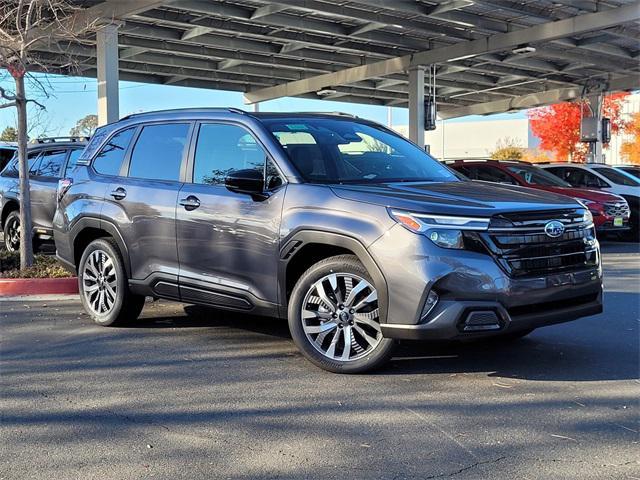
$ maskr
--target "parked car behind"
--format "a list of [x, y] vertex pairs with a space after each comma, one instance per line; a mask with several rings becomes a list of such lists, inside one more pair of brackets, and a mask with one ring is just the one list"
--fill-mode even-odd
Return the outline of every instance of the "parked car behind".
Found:
[[640, 182], [629, 175], [610, 166], [602, 164], [585, 164], [551, 163], [549, 164], [541, 164], [540, 166], [575, 187], [593, 189], [622, 196], [629, 205], [631, 213], [629, 224], [631, 235], [637, 239], [640, 235]]
[[636, 179], [640, 181], [640, 165], [617, 165], [613, 167], [633, 176]]
[[405, 138], [378, 124], [346, 115], [246, 113], [235, 109], [191, 109], [132, 115], [98, 130], [83, 153], [72, 181], [62, 183], [53, 227], [58, 258], [77, 272], [83, 306], [94, 321], [105, 326], [135, 320], [143, 308], [145, 295], [288, 319], [292, 338], [305, 357], [329, 371], [351, 373], [366, 371], [383, 363], [391, 355], [395, 339], [461, 339], [500, 335], [511, 338], [525, 335], [535, 328], [602, 312], [601, 259], [590, 212], [574, 199], [552, 193], [464, 180]]
[[569, 196], [574, 198], [585, 204], [592, 213], [597, 232], [622, 232], [629, 229], [630, 210], [626, 200], [621, 196], [600, 191], [574, 187], [550, 173], [527, 162], [515, 161], [475, 160], [462, 160], [447, 162], [448, 166], [463, 174], [470, 179], [522, 186]]
[[[80, 139], [65, 137], [39, 139], [28, 145], [27, 155], [29, 166], [31, 205], [34, 240], [36, 245], [42, 241], [52, 240], [52, 222], [56, 207], [56, 192], [59, 179], [69, 174], [74, 167], [86, 142]], [[4, 234], [4, 243], [7, 250], [15, 251], [19, 248], [20, 234], [18, 159], [16, 155], [0, 173], [0, 226]]]
[[15, 154], [17, 150], [17, 145], [13, 142], [0, 142], [0, 171], [2, 171], [12, 158]]

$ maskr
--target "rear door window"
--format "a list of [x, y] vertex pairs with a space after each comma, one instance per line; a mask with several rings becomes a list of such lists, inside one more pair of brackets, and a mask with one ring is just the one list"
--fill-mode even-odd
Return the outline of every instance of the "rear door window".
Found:
[[171, 181], [180, 181], [180, 171], [190, 127], [190, 123], [173, 123], [171, 124], [149, 125], [144, 127], [137, 140], [132, 152], [129, 170], [129, 177], [138, 178]]
[[50, 150], [42, 153], [36, 162], [31, 168], [30, 175], [45, 177], [59, 177], [62, 166], [63, 165], [67, 155], [67, 150]]
[[[93, 167], [95, 171], [101, 174], [115, 176], [119, 174], [125, 156], [130, 142], [137, 127], [131, 127], [115, 134], [102, 148], [96, 157], [93, 163]], [[86, 149], [85, 154], [86, 157]]]

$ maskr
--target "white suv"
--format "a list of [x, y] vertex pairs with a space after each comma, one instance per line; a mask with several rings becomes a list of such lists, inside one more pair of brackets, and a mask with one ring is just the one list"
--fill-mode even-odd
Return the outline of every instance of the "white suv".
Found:
[[631, 175], [604, 164], [588, 164], [552, 163], [539, 166], [549, 171], [570, 184], [574, 187], [581, 188], [596, 189], [619, 195], [626, 199], [631, 210], [630, 226], [632, 234], [636, 236], [640, 233], [640, 182]]

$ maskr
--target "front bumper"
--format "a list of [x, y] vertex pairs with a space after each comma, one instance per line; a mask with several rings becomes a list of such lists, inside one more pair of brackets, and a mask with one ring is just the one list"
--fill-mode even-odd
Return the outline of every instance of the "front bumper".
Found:
[[[577, 271], [527, 278], [511, 278], [500, 268], [491, 255], [463, 250], [450, 250], [439, 248], [423, 236], [414, 234], [399, 226], [395, 226], [385, 235], [371, 245], [369, 250], [385, 276], [388, 292], [386, 320], [381, 326], [384, 337], [402, 339], [454, 339], [497, 335], [569, 321], [602, 312], [602, 271], [600, 266]], [[483, 329], [469, 329], [468, 318], [484, 313], [496, 319], [495, 323]], [[425, 298], [432, 289], [437, 292], [440, 298], [434, 309], [421, 320]]]
[[[400, 324], [385, 324], [381, 326], [383, 336], [390, 338], [414, 340], [439, 339], [445, 340], [492, 336], [542, 327], [549, 325], [571, 321], [582, 317], [599, 314], [603, 311], [602, 302], [602, 292], [577, 298], [575, 304], [564, 306], [560, 303], [555, 307], [550, 306], [531, 313], [525, 313], [513, 315], [498, 302], [446, 301], [440, 305], [440, 310], [430, 316], [430, 320], [424, 323], [414, 325]], [[498, 327], [480, 331], [465, 331], [465, 321], [476, 312], [491, 312], [495, 314]], [[531, 305], [532, 310], [537, 306]]]

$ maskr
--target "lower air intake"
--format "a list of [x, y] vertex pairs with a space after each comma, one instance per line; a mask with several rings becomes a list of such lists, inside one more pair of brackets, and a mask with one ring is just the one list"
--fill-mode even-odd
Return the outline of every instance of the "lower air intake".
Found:
[[470, 332], [487, 331], [500, 330], [502, 326], [496, 313], [492, 311], [472, 311], [467, 316], [462, 326], [462, 330], [465, 332]]

